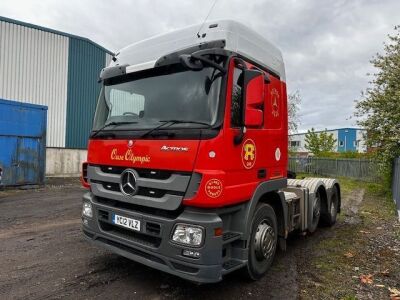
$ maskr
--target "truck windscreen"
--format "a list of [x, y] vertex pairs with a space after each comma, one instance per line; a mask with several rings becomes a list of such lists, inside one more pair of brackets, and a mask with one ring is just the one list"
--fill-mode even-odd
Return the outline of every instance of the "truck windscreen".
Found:
[[[94, 130], [98, 129], [108, 123], [115, 122], [125, 122], [126, 125], [118, 126], [118, 130], [141, 129], [148, 129], [160, 124], [161, 120], [182, 119], [206, 123], [212, 125], [216, 122], [219, 104], [222, 74], [219, 70], [211, 67], [205, 67], [201, 70], [195, 71], [186, 69], [180, 65], [173, 65], [168, 67], [156, 68], [135, 74], [135, 73], [107, 80], [102, 87], [96, 111], [94, 122]], [[201, 125], [190, 123], [173, 124], [170, 129], [174, 127], [188, 127], [201, 128]]]

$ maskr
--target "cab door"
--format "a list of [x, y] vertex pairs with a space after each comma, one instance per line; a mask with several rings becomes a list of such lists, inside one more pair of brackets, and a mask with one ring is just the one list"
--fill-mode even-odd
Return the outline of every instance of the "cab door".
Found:
[[[226, 197], [232, 204], [244, 201], [250, 199], [260, 181], [266, 180], [267, 174], [265, 158], [263, 154], [266, 150], [267, 140], [263, 132], [263, 125], [252, 127], [246, 127], [244, 131], [243, 117], [245, 108], [244, 97], [244, 70], [249, 67], [242, 59], [233, 58], [229, 64], [229, 69], [225, 111], [224, 130], [224, 139], [226, 158], [224, 168], [226, 172]], [[263, 111], [264, 105], [257, 108]]]

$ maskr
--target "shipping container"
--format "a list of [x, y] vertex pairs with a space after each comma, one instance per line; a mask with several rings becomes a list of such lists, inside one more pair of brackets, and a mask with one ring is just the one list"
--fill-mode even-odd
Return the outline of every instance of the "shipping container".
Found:
[[34, 184], [43, 184], [45, 176], [45, 159], [47, 112], [47, 106], [32, 104], [0, 99], [0, 169], [2, 169], [1, 181], [0, 185], [10, 186]]

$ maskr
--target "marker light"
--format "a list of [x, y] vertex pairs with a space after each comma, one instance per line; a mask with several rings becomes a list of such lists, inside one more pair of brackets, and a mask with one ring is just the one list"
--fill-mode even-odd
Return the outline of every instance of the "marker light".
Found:
[[175, 227], [172, 238], [172, 241], [181, 244], [197, 247], [201, 246], [203, 239], [203, 228], [199, 227], [199, 226], [183, 224], [177, 224]]

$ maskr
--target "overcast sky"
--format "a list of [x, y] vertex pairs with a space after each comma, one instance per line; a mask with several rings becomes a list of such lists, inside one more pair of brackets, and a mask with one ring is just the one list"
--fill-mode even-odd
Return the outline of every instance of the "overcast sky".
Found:
[[[351, 118], [354, 108], [354, 100], [359, 98], [360, 91], [367, 87], [369, 78], [365, 73], [374, 72], [369, 62], [375, 52], [382, 52], [382, 44], [386, 39], [387, 34], [392, 33], [395, 25], [400, 25], [400, 0], [352, 0], [347, 1], [287, 0], [283, 1], [229, 0], [218, 0], [209, 18], [210, 20], [223, 19], [233, 19], [248, 25], [280, 48], [285, 60], [288, 92], [299, 90], [302, 97], [300, 132], [313, 127], [319, 129], [330, 129], [355, 125], [355, 120]], [[0, 0], [0, 15], [86, 37], [115, 52], [126, 45], [157, 34], [166, 32], [203, 21], [214, 0], [181, 1], [149, 0], [114, 1], [96, 0], [40, 1]]]

